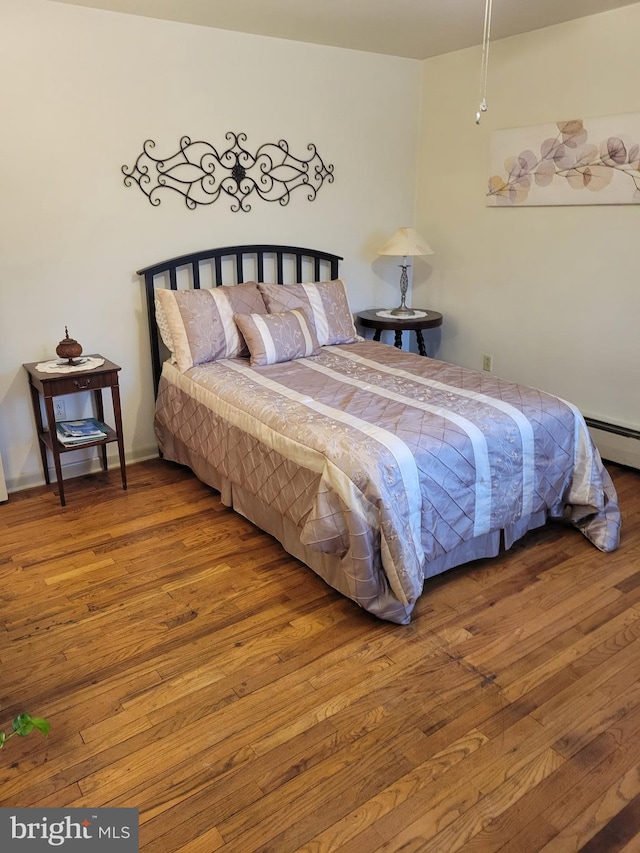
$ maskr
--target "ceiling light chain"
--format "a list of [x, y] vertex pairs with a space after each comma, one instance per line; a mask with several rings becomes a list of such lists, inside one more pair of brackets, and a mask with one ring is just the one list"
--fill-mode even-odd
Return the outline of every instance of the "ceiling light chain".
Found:
[[482, 113], [487, 111], [486, 92], [487, 87], [488, 65], [490, 44], [491, 32], [492, 6], [492, 0], [485, 0], [485, 10], [481, 65], [480, 80], [480, 101], [478, 110], [476, 114], [476, 124], [480, 124]]

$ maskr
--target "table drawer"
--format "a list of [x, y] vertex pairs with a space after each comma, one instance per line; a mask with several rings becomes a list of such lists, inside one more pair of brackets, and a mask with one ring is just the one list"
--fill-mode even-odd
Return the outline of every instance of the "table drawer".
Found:
[[90, 375], [84, 374], [77, 376], [71, 374], [67, 376], [44, 380], [42, 382], [43, 389], [46, 396], [56, 396], [76, 393], [80, 391], [87, 391], [98, 390], [104, 388], [108, 388], [118, 384], [118, 380], [117, 371], [105, 371], [91, 373]]

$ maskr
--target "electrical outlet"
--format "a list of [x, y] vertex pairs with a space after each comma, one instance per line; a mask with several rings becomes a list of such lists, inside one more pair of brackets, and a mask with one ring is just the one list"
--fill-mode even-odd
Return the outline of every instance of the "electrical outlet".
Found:
[[66, 420], [66, 412], [65, 405], [64, 401], [59, 398], [54, 399], [54, 413], [56, 421]]
[[493, 359], [492, 355], [484, 354], [483, 357], [483, 365], [482, 369], [486, 372], [492, 372], [492, 365]]

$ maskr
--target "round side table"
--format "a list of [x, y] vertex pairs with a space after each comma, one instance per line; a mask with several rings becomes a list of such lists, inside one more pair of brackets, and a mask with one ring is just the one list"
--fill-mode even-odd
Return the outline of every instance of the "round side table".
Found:
[[421, 316], [413, 317], [397, 317], [379, 316], [379, 311], [388, 310], [379, 308], [359, 312], [356, 319], [362, 327], [374, 329], [373, 340], [380, 341], [382, 331], [391, 330], [395, 332], [395, 339], [394, 346], [400, 349], [402, 348], [402, 331], [415, 331], [419, 353], [426, 358], [427, 354], [422, 333], [424, 329], [433, 328], [441, 326], [443, 321], [443, 315], [438, 312], [425, 309], [415, 309], [421, 311]]

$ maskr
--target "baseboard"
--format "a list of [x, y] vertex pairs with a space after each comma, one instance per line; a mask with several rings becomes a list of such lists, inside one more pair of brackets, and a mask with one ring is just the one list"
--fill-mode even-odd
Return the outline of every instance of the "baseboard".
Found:
[[[102, 471], [100, 460], [95, 456], [75, 461], [70, 461], [62, 465], [62, 472], [64, 480]], [[7, 478], [6, 486], [8, 494], [44, 485], [45, 481], [41, 470], [37, 473], [28, 473], [15, 478]], [[132, 452], [126, 452], [126, 465], [158, 457], [158, 449], [156, 445], [152, 447], [145, 448]], [[119, 470], [119, 460], [117, 452], [108, 453], [108, 465], [109, 469]], [[50, 466], [49, 473], [51, 483], [55, 484], [56, 480], [55, 469]]]

